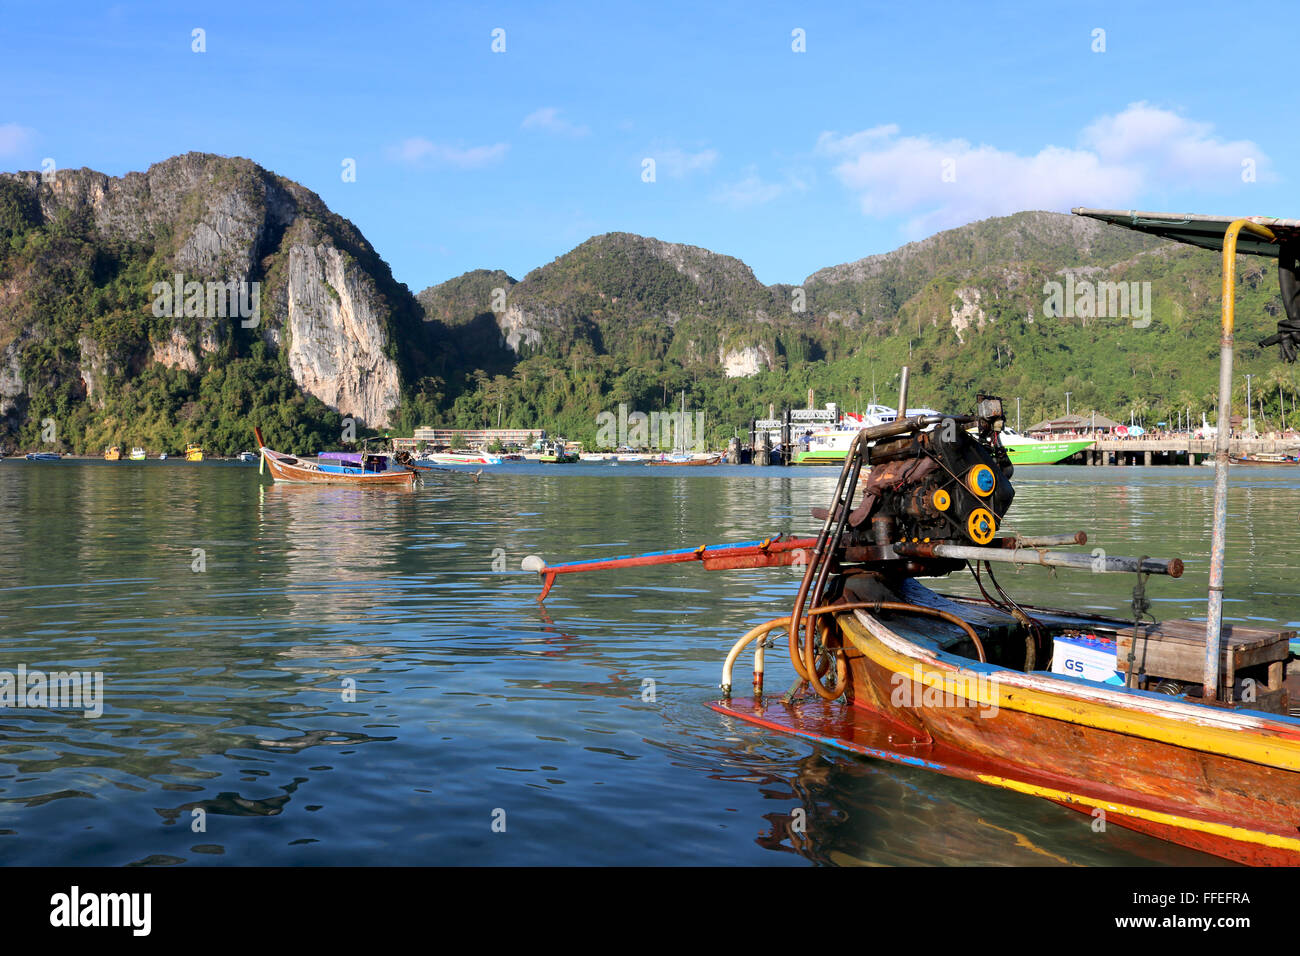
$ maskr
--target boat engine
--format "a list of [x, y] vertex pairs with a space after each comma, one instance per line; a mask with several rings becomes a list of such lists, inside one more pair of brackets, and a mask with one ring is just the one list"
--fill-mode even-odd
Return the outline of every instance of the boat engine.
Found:
[[946, 418], [924, 430], [874, 444], [864, 450], [870, 470], [860, 482], [864, 498], [848, 519], [850, 547], [874, 546], [883, 558], [899, 542], [926, 542], [986, 546], [992, 543], [1015, 494], [1010, 481], [1014, 469], [998, 435], [1004, 421], [1001, 398], [979, 395], [977, 415]]

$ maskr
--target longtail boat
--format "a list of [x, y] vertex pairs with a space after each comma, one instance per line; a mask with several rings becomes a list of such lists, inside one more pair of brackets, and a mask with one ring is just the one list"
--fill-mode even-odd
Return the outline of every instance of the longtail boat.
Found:
[[[1001, 398], [980, 394], [971, 415], [915, 416], [861, 430], [853, 440], [828, 508], [813, 511], [823, 524], [817, 536], [788, 551], [753, 542], [731, 549], [703, 545], [686, 558], [676, 551], [559, 566], [535, 563], [547, 593], [560, 573], [686, 560], [728, 568], [805, 564], [802, 579], [789, 612], [753, 627], [734, 644], [723, 663], [721, 698], [709, 706], [729, 717], [825, 746], [1040, 797], [1117, 825], [1241, 863], [1300, 865], [1300, 718], [1292, 716], [1285, 680], [1293, 632], [1223, 622], [1236, 254], [1279, 255], [1286, 318], [1266, 344], [1279, 344], [1288, 360], [1300, 349], [1300, 284], [1296, 279], [1300, 221], [1201, 217], [1075, 209], [1075, 213], [1223, 251], [1223, 297], [1219, 405], [1209, 590], [1205, 620], [1154, 620], [1145, 587], [1151, 574], [1177, 579], [1184, 569], [1180, 559], [1129, 558], [1065, 550], [1088, 541], [1081, 531], [1021, 539], [1001, 531], [1014, 497], [1014, 466], [1000, 436], [1006, 421]], [[1019, 604], [998, 584], [994, 564], [1031, 565], [1133, 575], [1133, 619]], [[774, 632], [785, 633], [795, 682], [784, 696], [765, 691], [765, 646]], [[941, 594], [923, 582], [966, 570], [973, 575], [982, 598]], [[753, 643], [751, 695], [733, 696], [734, 665]], [[902, 369], [898, 407], [907, 408], [908, 369]]]
[[276, 482], [323, 483], [341, 483], [361, 485], [412, 485], [419, 480], [419, 473], [415, 468], [393, 461], [392, 456], [377, 454], [362, 455], [360, 463], [313, 461], [278, 452], [266, 447], [259, 427], [254, 432], [262, 461]]
[[723, 456], [709, 456], [698, 458], [692, 456], [684, 455], [682, 456], [670, 456], [654, 459], [649, 459], [644, 462], [648, 466], [674, 466], [678, 467], [691, 466], [711, 466], [720, 464]]
[[1240, 456], [1231, 456], [1231, 464], [1244, 465], [1293, 465], [1300, 464], [1300, 458], [1279, 454], [1265, 454], [1260, 454]]

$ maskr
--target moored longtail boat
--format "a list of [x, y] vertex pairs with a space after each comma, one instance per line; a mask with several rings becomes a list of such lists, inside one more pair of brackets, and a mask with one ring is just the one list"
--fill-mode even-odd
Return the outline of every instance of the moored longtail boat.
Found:
[[[805, 572], [791, 609], [742, 635], [723, 662], [722, 698], [710, 706], [733, 718], [823, 745], [1041, 797], [1120, 826], [1248, 864], [1300, 864], [1300, 718], [1290, 716], [1285, 674], [1293, 631], [1224, 624], [1222, 616], [1235, 253], [1276, 254], [1281, 241], [1283, 288], [1288, 317], [1268, 344], [1300, 347], [1300, 297], [1295, 280], [1300, 221], [1236, 220], [1076, 211], [1223, 251], [1224, 281], [1220, 419], [1208, 612], [1204, 621], [1152, 619], [1145, 587], [1150, 574], [1180, 577], [1183, 562], [1060, 550], [1087, 541], [1082, 532], [1019, 540], [1000, 531], [1014, 497], [1012, 464], [1000, 437], [1005, 421], [1001, 399], [980, 395], [973, 416], [918, 416], [862, 430], [853, 441], [819, 534], [805, 550]], [[992, 566], [1005, 562], [1134, 575], [1133, 620], [1017, 604], [998, 583]], [[765, 691], [765, 637], [785, 632], [796, 684], [781, 697]], [[944, 596], [919, 581], [967, 570], [973, 574], [984, 599]], [[753, 643], [752, 696], [732, 696], [734, 664]], [[537, 566], [549, 590], [561, 566]], [[1244, 229], [1252, 238], [1239, 249], [1236, 238]], [[906, 407], [906, 368], [898, 407]]]
[[262, 460], [275, 481], [305, 483], [339, 483], [359, 485], [412, 485], [418, 481], [419, 473], [413, 468], [395, 463], [388, 455], [365, 455], [359, 464], [316, 462], [277, 452], [266, 447], [258, 427], [254, 431]]
[[1249, 465], [1293, 465], [1300, 464], [1300, 458], [1279, 454], [1254, 454], [1256, 455], [1232, 456], [1230, 460], [1232, 464]]
[[711, 466], [720, 464], [723, 456], [709, 456], [697, 458], [689, 455], [681, 455], [679, 456], [668, 456], [656, 459], [649, 459], [644, 462], [647, 466], [674, 466], [678, 467], [695, 466]]

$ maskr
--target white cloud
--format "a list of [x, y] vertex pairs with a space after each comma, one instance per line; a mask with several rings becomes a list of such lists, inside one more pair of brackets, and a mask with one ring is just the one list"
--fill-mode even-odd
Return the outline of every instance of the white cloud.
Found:
[[509, 147], [507, 143], [498, 143], [490, 146], [460, 147], [435, 143], [420, 136], [405, 140], [390, 153], [401, 162], [415, 165], [427, 162], [465, 169], [476, 169], [502, 161]]
[[833, 133], [824, 133], [818, 138], [817, 151], [833, 155], [846, 155], [869, 149], [894, 137], [899, 133], [900, 127], [896, 124], [885, 124], [843, 137], [839, 137]]
[[27, 148], [34, 138], [34, 131], [14, 123], [0, 124], [0, 156], [14, 155]]
[[1101, 117], [1083, 131], [1082, 141], [1104, 161], [1149, 167], [1146, 171], [1156, 176], [1169, 177], [1176, 176], [1180, 181], [1195, 185], [1211, 185], [1224, 179], [1240, 181], [1241, 161], [1251, 157], [1259, 163], [1266, 158], [1255, 143], [1247, 140], [1225, 141], [1214, 138], [1212, 124], [1192, 121], [1139, 101], [1117, 115]]
[[1066, 210], [1075, 205], [1125, 207], [1152, 187], [1178, 186], [1227, 190], [1241, 183], [1242, 159], [1254, 159], [1264, 179], [1267, 156], [1251, 141], [1226, 142], [1213, 136], [1213, 127], [1140, 102], [1114, 115], [1101, 117], [1081, 131], [1077, 148], [1048, 145], [1030, 156], [960, 139], [939, 140], [926, 136], [901, 136], [897, 125], [884, 125], [846, 136], [823, 132], [815, 151], [834, 162], [833, 173], [858, 197], [863, 213], [872, 217], [907, 216], [906, 231], [916, 236], [986, 217], [1027, 209]]
[[719, 157], [718, 151], [709, 148], [692, 154], [677, 148], [650, 151], [647, 155], [655, 160], [657, 171], [672, 178], [683, 178], [692, 173], [706, 171], [713, 167]]
[[774, 183], [763, 180], [753, 165], [743, 169], [744, 177], [737, 182], [726, 184], [714, 193], [713, 199], [737, 209], [751, 207], [768, 203], [791, 191], [804, 191], [807, 187], [805, 183], [797, 179], [791, 179], [785, 183]]
[[561, 135], [579, 137], [587, 135], [590, 131], [586, 126], [571, 123], [560, 116], [560, 109], [553, 107], [545, 107], [535, 111], [527, 116], [522, 122], [521, 127], [525, 129], [534, 129]]

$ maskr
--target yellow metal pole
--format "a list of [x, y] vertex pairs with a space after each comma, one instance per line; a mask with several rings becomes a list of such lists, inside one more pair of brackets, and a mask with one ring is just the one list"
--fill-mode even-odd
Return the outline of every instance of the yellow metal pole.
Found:
[[1235, 257], [1239, 234], [1244, 230], [1270, 241], [1277, 241], [1272, 231], [1247, 219], [1239, 219], [1232, 222], [1225, 231], [1222, 249], [1222, 321], [1218, 429], [1216, 436], [1213, 530], [1207, 616], [1206, 645], [1203, 678], [1203, 700], [1210, 701], [1218, 699], [1224, 570], [1226, 545], [1227, 490], [1229, 461], [1235, 306]]

